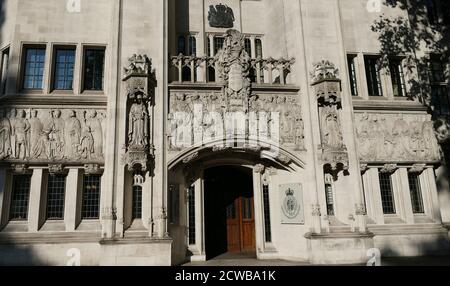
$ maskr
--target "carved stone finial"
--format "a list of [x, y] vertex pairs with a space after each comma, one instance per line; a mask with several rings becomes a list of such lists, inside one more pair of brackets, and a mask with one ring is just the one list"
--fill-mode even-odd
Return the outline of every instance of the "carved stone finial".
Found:
[[311, 75], [313, 83], [316, 83], [325, 80], [338, 80], [339, 78], [339, 71], [335, 66], [334, 64], [327, 60], [322, 60], [322, 61], [315, 64], [314, 65], [313, 70], [311, 73]]
[[148, 75], [151, 73], [151, 60], [145, 55], [138, 55], [134, 54], [133, 56], [129, 58], [129, 65], [126, 67], [124, 69], [125, 78], [130, 76], [133, 75], [137, 76]]

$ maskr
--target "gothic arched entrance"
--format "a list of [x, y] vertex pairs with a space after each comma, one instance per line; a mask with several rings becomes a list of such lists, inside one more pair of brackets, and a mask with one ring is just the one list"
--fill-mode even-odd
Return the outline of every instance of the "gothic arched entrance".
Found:
[[205, 244], [207, 259], [212, 258], [225, 253], [236, 253], [255, 254], [256, 245], [255, 232], [255, 221], [254, 200], [252, 174], [252, 169], [235, 166], [221, 166], [207, 169], [204, 172], [204, 189], [205, 225]]

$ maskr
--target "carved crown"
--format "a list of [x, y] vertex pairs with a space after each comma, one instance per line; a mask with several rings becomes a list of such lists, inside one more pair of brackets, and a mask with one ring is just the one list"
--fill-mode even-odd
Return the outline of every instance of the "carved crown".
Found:
[[314, 65], [312, 73], [311, 71], [311, 76], [314, 83], [316, 83], [325, 80], [338, 80], [339, 78], [339, 71], [335, 66], [334, 64], [327, 60], [324, 60], [315, 64]]
[[151, 60], [145, 55], [138, 55], [134, 54], [133, 56], [128, 59], [129, 63], [128, 67], [125, 67], [124, 70], [125, 78], [126, 78], [133, 75], [142, 76], [149, 75], [151, 72]]

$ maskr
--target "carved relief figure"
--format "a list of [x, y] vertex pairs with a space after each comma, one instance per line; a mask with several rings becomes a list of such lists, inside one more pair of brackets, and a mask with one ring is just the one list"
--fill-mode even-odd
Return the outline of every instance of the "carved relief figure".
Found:
[[61, 110], [53, 110], [51, 113], [51, 130], [49, 135], [50, 153], [50, 158], [62, 159], [64, 155], [64, 144], [65, 146], [64, 137], [64, 121], [61, 117]]
[[15, 159], [25, 159], [29, 154], [28, 145], [29, 147], [29, 142], [28, 133], [30, 129], [30, 124], [26, 118], [26, 114], [24, 110], [20, 110], [17, 115], [16, 120], [14, 124], [13, 134], [15, 139]]
[[86, 121], [86, 126], [88, 131], [91, 135], [91, 137], [93, 141], [93, 155], [95, 159], [99, 159], [103, 157], [103, 138], [101, 122], [100, 121], [97, 117], [97, 111], [93, 110], [89, 112], [89, 117]]
[[11, 143], [11, 126], [9, 120], [6, 116], [4, 110], [0, 110], [0, 159], [2, 159], [8, 157], [12, 154]]
[[33, 158], [37, 158], [42, 154], [40, 153], [45, 153], [45, 141], [40, 137], [44, 136], [46, 140], [46, 134], [43, 134], [43, 130], [44, 126], [42, 122], [38, 117], [38, 111], [36, 110], [32, 110], [31, 113], [31, 118], [29, 119], [30, 127], [31, 140], [30, 145], [31, 143], [30, 150], [30, 156]]
[[76, 159], [80, 157], [79, 154], [80, 149], [81, 129], [81, 122], [77, 119], [75, 110], [69, 111], [69, 117], [66, 119], [64, 131], [65, 130], [65, 157], [70, 158]]
[[14, 158], [16, 158], [15, 138], [15, 136], [14, 131], [17, 113], [17, 110], [15, 109], [10, 110], [12, 111], [8, 111], [6, 116], [7, 118], [8, 116], [11, 127], [11, 146], [12, 152], [11, 156]]

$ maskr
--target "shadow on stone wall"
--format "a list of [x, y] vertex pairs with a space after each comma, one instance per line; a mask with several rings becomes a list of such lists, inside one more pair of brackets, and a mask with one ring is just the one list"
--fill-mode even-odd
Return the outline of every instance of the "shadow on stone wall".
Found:
[[[389, 17], [383, 14], [372, 24], [371, 30], [378, 34], [381, 45], [380, 54], [381, 54], [380, 67], [389, 68], [389, 58], [392, 57], [405, 55], [404, 61], [405, 65], [405, 75], [409, 78], [408, 83], [411, 88], [408, 95], [409, 99], [418, 99], [429, 108], [429, 112], [433, 117], [436, 135], [441, 143], [442, 151], [442, 155], [445, 165], [450, 164], [450, 116], [441, 116], [436, 110], [441, 108], [442, 104], [432, 100], [431, 95], [432, 94], [430, 80], [429, 53], [441, 55], [440, 59], [443, 63], [450, 62], [450, 29], [449, 25], [442, 21], [434, 25], [430, 25], [429, 19], [429, 15], [426, 4], [430, 1], [424, 0], [409, 1], [401, 0], [385, 0], [384, 5], [389, 8], [399, 8], [404, 11], [408, 12], [408, 16]], [[450, 178], [449, 168], [444, 168], [443, 174], [438, 174], [438, 192], [450, 192], [448, 185], [448, 178]], [[424, 46], [430, 52], [421, 56], [416, 51], [423, 50]], [[450, 90], [450, 81], [447, 77], [447, 82], [449, 82], [448, 90]], [[408, 75], [418, 75], [410, 77]], [[443, 36], [436, 36], [439, 34]]]
[[0, 266], [43, 266], [47, 265], [46, 261], [42, 260], [36, 252], [32, 249], [32, 245], [28, 244], [24, 244], [20, 245], [15, 241], [17, 240], [7, 233], [3, 232], [0, 235]]

